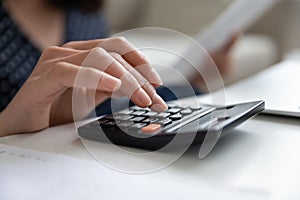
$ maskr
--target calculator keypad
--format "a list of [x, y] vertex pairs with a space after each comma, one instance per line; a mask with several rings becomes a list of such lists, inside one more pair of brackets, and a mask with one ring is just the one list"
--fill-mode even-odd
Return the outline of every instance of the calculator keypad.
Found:
[[[183, 122], [195, 114], [198, 114], [203, 111], [208, 111], [211, 107], [197, 106], [199, 105], [193, 106], [182, 106], [174, 104], [168, 104], [168, 110], [164, 112], [159, 113], [151, 111], [149, 108], [141, 108], [137, 106], [130, 107], [129, 109], [118, 112], [114, 114], [108, 115], [102, 118], [97, 121], [98, 127], [99, 125], [104, 129], [110, 129], [114, 128], [137, 132], [142, 133], [151, 133], [158, 132], [166, 128], [171, 128], [175, 126], [180, 128], [180, 123]], [[95, 121], [92, 125], [95, 126]]]

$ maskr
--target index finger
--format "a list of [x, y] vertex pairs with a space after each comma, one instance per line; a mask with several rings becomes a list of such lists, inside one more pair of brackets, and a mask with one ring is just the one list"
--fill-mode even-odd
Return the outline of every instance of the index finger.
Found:
[[100, 39], [84, 41], [75, 41], [67, 43], [62, 46], [65, 48], [69, 48], [77, 50], [88, 50], [92, 49], [96, 47], [101, 47], [105, 49], [106, 51], [111, 52], [115, 52], [123, 56], [126, 60], [128, 62], [132, 65], [135, 66], [142, 65], [150, 63], [149, 62], [145, 56], [142, 53], [135, 50], [134, 46], [129, 43], [124, 37], [116, 37], [114, 38]]
[[79, 50], [89, 50], [96, 47], [100, 47], [104, 49], [109, 52], [115, 52], [122, 56], [129, 64], [137, 69], [150, 83], [156, 87], [160, 85], [162, 85], [162, 81], [159, 75], [156, 71], [151, 65], [149, 60], [139, 51], [123, 37], [117, 37], [113, 38], [103, 39], [84, 41], [81, 41], [68, 43], [64, 45], [64, 47]]
[[137, 69], [149, 82], [155, 86], [157, 86], [162, 85], [162, 81], [159, 75], [153, 67], [152, 67], [150, 62], [142, 52], [137, 50], [136, 48], [123, 37], [114, 37], [116, 38], [111, 38], [104, 41], [100, 44], [100, 46], [110, 52], [115, 52], [122, 56], [129, 64]]

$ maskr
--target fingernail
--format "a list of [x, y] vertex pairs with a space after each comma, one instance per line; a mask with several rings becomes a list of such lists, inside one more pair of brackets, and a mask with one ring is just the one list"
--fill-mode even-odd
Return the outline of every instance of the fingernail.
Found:
[[137, 91], [138, 98], [142, 104], [146, 106], [150, 106], [152, 103], [152, 102], [149, 96], [148, 95], [143, 89], [139, 88]]
[[156, 70], [152, 68], [149, 72], [149, 77], [151, 77], [150, 82], [152, 83], [150, 84], [162, 85], [163, 83], [163, 82], [160, 77]]
[[153, 105], [149, 108], [152, 110], [156, 112], [162, 112], [166, 110], [167, 110], [168, 107], [163, 99], [157, 94], [156, 93], [153, 97]]

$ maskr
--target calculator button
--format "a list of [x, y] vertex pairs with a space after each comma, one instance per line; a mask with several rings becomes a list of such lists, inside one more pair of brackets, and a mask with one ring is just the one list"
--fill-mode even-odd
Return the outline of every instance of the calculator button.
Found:
[[168, 106], [168, 108], [174, 108], [179, 106], [176, 104], [171, 103], [167, 104]]
[[164, 126], [168, 125], [172, 123], [172, 122], [173, 121], [168, 118], [164, 119], [162, 119], [154, 123], [161, 124], [163, 126]]
[[148, 124], [153, 123], [159, 120], [160, 119], [154, 118], [150, 118], [146, 119], [141, 122], [146, 123]]
[[137, 123], [142, 121], [146, 118], [142, 117], [136, 117], [129, 120], [132, 122], [133, 122]]
[[184, 109], [186, 110], [182, 110], [181, 113], [183, 115], [187, 115], [192, 114], [193, 111], [190, 109]]
[[142, 115], [144, 117], [152, 117], [157, 115], [159, 113], [155, 112], [149, 111], [151, 112], [148, 112]]
[[133, 118], [135, 116], [127, 115], [117, 115], [115, 118], [115, 120], [126, 121]]
[[189, 105], [185, 104], [181, 104], [183, 105], [179, 105], [176, 107], [183, 109], [188, 109], [189, 107]]
[[176, 121], [182, 119], [182, 115], [178, 113], [179, 114], [172, 115], [169, 117], [171, 120]]
[[139, 111], [150, 111], [150, 109], [148, 108], [143, 108], [136, 106], [131, 107], [129, 108], [130, 110]]
[[124, 122], [117, 125], [121, 128], [127, 128], [135, 123], [133, 122]]
[[163, 112], [158, 114], [154, 117], [162, 118], [166, 118], [170, 116], [172, 114], [165, 112]]
[[189, 106], [190, 109], [193, 110], [201, 110], [202, 108], [202, 106], [200, 105], [196, 105], [198, 104]]
[[136, 111], [143, 110], [143, 108], [137, 106], [133, 106], [128, 109]]
[[133, 110], [124, 110], [117, 113], [119, 115], [128, 115], [134, 112]]
[[161, 129], [161, 125], [159, 124], [150, 124], [142, 128], [142, 132], [148, 133], [152, 133], [160, 130]]
[[132, 115], [137, 116], [140, 116], [146, 113], [145, 111], [141, 110], [137, 111], [134, 112], [130, 114]]
[[138, 130], [148, 125], [144, 123], [136, 123], [130, 126], [129, 127], [130, 130]]
[[172, 108], [166, 111], [167, 112], [173, 114], [175, 114], [179, 112], [180, 112], [181, 109], [179, 108]]

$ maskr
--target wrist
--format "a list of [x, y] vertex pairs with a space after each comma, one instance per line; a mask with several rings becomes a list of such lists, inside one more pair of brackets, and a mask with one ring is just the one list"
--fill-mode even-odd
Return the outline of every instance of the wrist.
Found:
[[3, 110], [0, 114], [0, 137], [2, 137], [15, 134], [16, 133], [18, 133], [18, 127], [19, 127], [16, 122], [19, 119], [15, 119], [14, 112], [10, 109], [10, 105], [8, 105], [5, 110]]
[[0, 137], [6, 136], [10, 134], [9, 133], [7, 129], [4, 115], [4, 111], [3, 110], [0, 114]]

